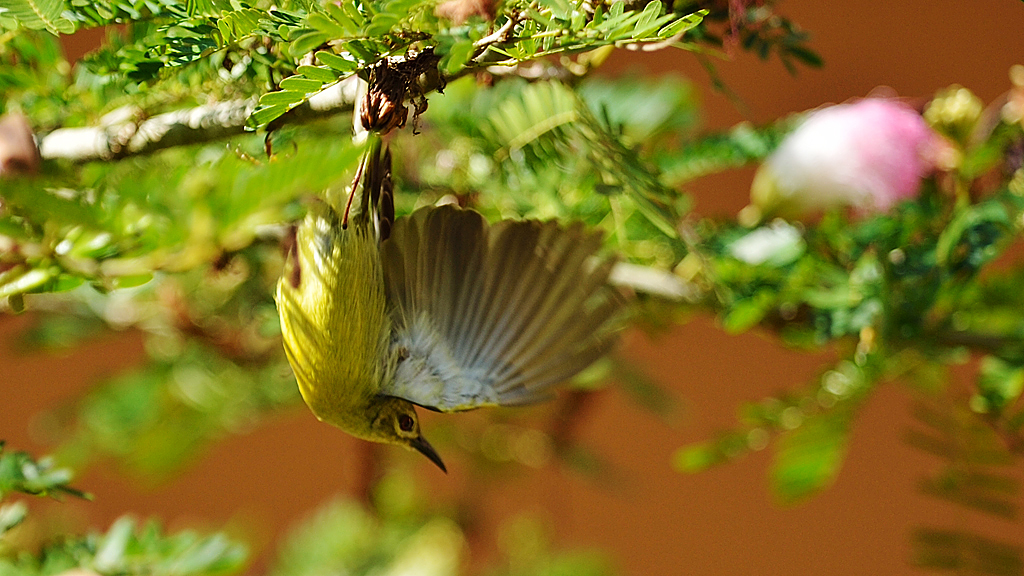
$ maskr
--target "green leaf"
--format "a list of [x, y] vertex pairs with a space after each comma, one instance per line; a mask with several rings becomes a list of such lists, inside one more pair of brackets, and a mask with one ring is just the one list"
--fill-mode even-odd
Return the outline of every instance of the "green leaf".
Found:
[[1005, 206], [997, 200], [990, 200], [979, 204], [970, 206], [959, 213], [941, 234], [936, 244], [936, 256], [938, 265], [946, 267], [956, 264], [964, 263], [977, 267], [994, 255], [994, 247], [991, 242], [977, 242], [985, 238], [978, 238], [970, 232], [985, 232], [984, 227], [989, 224], [997, 229], [1005, 229], [1011, 220]]
[[321, 67], [306, 65], [302, 65], [297, 68], [297, 72], [298, 72], [307, 78], [318, 81], [322, 83], [329, 83], [338, 80], [338, 76], [332, 69]]
[[654, 0], [649, 2], [639, 16], [635, 25], [633, 34], [634, 38], [642, 38], [652, 33], [660, 27], [656, 22], [662, 11], [663, 6], [660, 0]]
[[780, 436], [775, 445], [775, 451], [771, 472], [772, 488], [783, 503], [794, 503], [830, 485], [838, 474], [846, 453], [848, 423], [845, 414], [833, 412], [810, 416], [801, 426]]
[[75, 24], [62, 16], [65, 3], [61, 0], [0, 0], [0, 12], [5, 12], [5, 16], [11, 16], [18, 20], [23, 26], [32, 30], [45, 29], [54, 35], [61, 34], [72, 34], [75, 30]]
[[265, 12], [251, 8], [242, 8], [242, 9], [230, 12], [224, 13], [217, 22], [217, 26], [223, 37], [223, 42], [228, 43], [237, 41], [242, 38], [250, 35], [259, 28], [261, 19], [269, 17]]
[[823, 66], [824, 62], [821, 56], [814, 51], [804, 46], [797, 45], [787, 46], [787, 52], [805, 64], [815, 68], [819, 68]]
[[594, 11], [591, 17], [590, 25], [596, 27], [600, 25], [605, 18], [604, 7], [604, 3], [599, 3], [594, 7]]
[[319, 91], [323, 87], [323, 82], [299, 76], [292, 76], [281, 80], [280, 87], [284, 90], [301, 93], [311, 93]]
[[65, 274], [61, 274], [52, 280], [46, 287], [49, 292], [57, 293], [71, 290], [78, 287], [84, 283], [84, 279], [80, 277]]
[[105, 574], [173, 574], [179, 576], [202, 575], [237, 571], [241, 567], [246, 555], [245, 548], [218, 533], [203, 537], [189, 530], [164, 536], [156, 523], [151, 521], [139, 527], [134, 519], [123, 516], [114, 522], [105, 535], [98, 538], [95, 554], [91, 563], [97, 572]]
[[176, 559], [174, 566], [176, 572], [187, 574], [196, 574], [234, 572], [245, 556], [245, 549], [240, 545], [232, 541], [223, 534], [217, 533], [193, 543], [187, 549], [187, 554], [183, 554]]
[[570, 30], [575, 33], [580, 32], [584, 28], [587, 23], [587, 13], [583, 10], [573, 10], [570, 26]]
[[[343, 32], [340, 36], [354, 36], [359, 33], [361, 24], [357, 24], [339, 4], [332, 2], [326, 3], [326, 8], [330, 16], [336, 24], [340, 26]], [[345, 4], [351, 4], [350, 1]]]
[[546, 6], [552, 13], [555, 17], [561, 20], [564, 20], [568, 18], [575, 2], [571, 2], [568, 0], [547, 0], [541, 4]]
[[760, 428], [759, 429], [734, 431], [724, 434], [712, 441], [701, 442], [682, 447], [676, 451], [672, 458], [672, 465], [678, 472], [687, 473], [698, 473], [718, 465], [728, 462], [753, 450], [759, 450], [765, 447], [769, 439], [768, 432]]
[[252, 128], [256, 128], [264, 126], [288, 111], [290, 105], [284, 104], [280, 104], [257, 109], [251, 114], [246, 124]]
[[318, 31], [312, 31], [300, 36], [291, 42], [288, 48], [288, 52], [295, 58], [300, 58], [324, 44], [328, 41], [328, 36]]
[[786, 132], [786, 120], [778, 122], [778, 126], [756, 129], [748, 123], [741, 123], [724, 133], [706, 135], [664, 159], [662, 163], [666, 181], [677, 185], [705, 175], [743, 166], [753, 161], [762, 159], [776, 147]]
[[186, 0], [185, 5], [185, 11], [188, 17], [215, 16], [219, 14], [221, 10], [228, 10], [232, 8], [223, 0]]
[[707, 14], [707, 10], [701, 10], [699, 12], [685, 16], [666, 25], [658, 32], [658, 36], [665, 38], [670, 38], [681, 32], [687, 31], [699, 25]]
[[110, 283], [112, 288], [118, 289], [123, 288], [129, 288], [141, 286], [147, 283], [153, 279], [153, 273], [146, 273], [144, 274], [140, 274], [125, 276], [121, 276], [111, 279]]
[[775, 305], [776, 297], [770, 290], [759, 290], [749, 298], [739, 301], [731, 307], [722, 319], [723, 330], [731, 334], [738, 334], [755, 327]]
[[3, 536], [5, 532], [18, 525], [26, 518], [28, 510], [27, 505], [22, 501], [6, 504], [0, 504], [0, 536]]
[[264, 94], [259, 101], [259, 105], [264, 106], [289, 105], [301, 102], [305, 99], [305, 94], [301, 92], [295, 92], [284, 90]]
[[364, 30], [365, 35], [371, 38], [387, 34], [393, 28], [399, 24], [401, 20], [398, 15], [379, 13], [372, 17], [370, 24]]
[[135, 527], [135, 521], [128, 517], [123, 517], [116, 520], [99, 543], [93, 561], [93, 565], [100, 573], [114, 573], [119, 566], [124, 564], [123, 559], [129, 540]]
[[542, 25], [545, 28], [549, 29], [557, 26], [548, 15], [532, 5], [527, 8], [527, 14], [531, 20]]
[[911, 429], [907, 437], [908, 443], [920, 450], [933, 454], [945, 461], [942, 470], [921, 482], [922, 491], [932, 496], [991, 515], [1011, 519], [1016, 518], [1018, 506], [1016, 497], [1019, 493], [1020, 481], [1012, 474], [1012, 468], [1017, 463], [1000, 436], [991, 425], [984, 421], [990, 417], [980, 417], [961, 404], [945, 402], [919, 403], [914, 407], [914, 417], [928, 428], [924, 430]]
[[[380, 53], [376, 44], [366, 40], [356, 39], [343, 43], [343, 47], [362, 64], [371, 63], [378, 60]], [[333, 67], [330, 63], [328, 65]]]
[[575, 122], [579, 117], [576, 100], [570, 89], [557, 82], [540, 82], [524, 88], [521, 92], [521, 98], [510, 98], [494, 109], [489, 116], [490, 124], [506, 147], [511, 150], [517, 150], [529, 145], [547, 134], [554, 132]]
[[673, 466], [678, 472], [695, 473], [704, 471], [727, 460], [714, 442], [702, 442], [681, 448], [672, 457]]
[[44, 284], [50, 280], [55, 276], [55, 270], [48, 268], [27, 269], [22, 265], [0, 273], [0, 298], [4, 298], [13, 295], [26, 293]]
[[467, 40], [458, 42], [452, 46], [448, 53], [446, 62], [442, 64], [444, 72], [449, 75], [453, 75], [460, 71], [469, 60], [474, 51], [474, 46], [472, 41]]
[[319, 13], [314, 13], [309, 16], [308, 21], [309, 25], [321, 32], [325, 34], [330, 38], [339, 38], [347, 36], [348, 32], [342, 25], [323, 14]]
[[984, 402], [984, 411], [990, 411], [999, 412], [1016, 401], [1024, 390], [1024, 368], [1018, 364], [1009, 363], [997, 357], [987, 355], [982, 361], [979, 369], [978, 382], [978, 394]]
[[[344, 0], [339, 3], [338, 7], [351, 21], [355, 26], [354, 31], [358, 33], [366, 23], [366, 17], [354, 0]], [[329, 12], [333, 15], [338, 14], [331, 6], [333, 2], [328, 4]], [[361, 5], [372, 9], [372, 5], [363, 4]]]
[[352, 60], [347, 59], [331, 52], [323, 51], [319, 51], [315, 53], [316, 59], [325, 65], [335, 70], [345, 73], [352, 72], [358, 68], [358, 63]]

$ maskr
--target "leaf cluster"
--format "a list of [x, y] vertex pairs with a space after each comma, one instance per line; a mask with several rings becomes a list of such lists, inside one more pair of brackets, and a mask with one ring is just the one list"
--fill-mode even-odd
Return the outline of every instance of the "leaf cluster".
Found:
[[20, 493], [39, 496], [50, 496], [69, 495], [86, 498], [86, 494], [70, 486], [72, 474], [69, 469], [56, 466], [52, 458], [34, 459], [26, 452], [13, 452], [6, 450], [4, 444], [0, 441], [0, 501], [13, 493]]
[[676, 11], [706, 10], [707, 14], [703, 22], [693, 32], [693, 42], [729, 49], [736, 45], [757, 55], [761, 60], [768, 60], [774, 53], [791, 74], [796, 74], [800, 65], [819, 67], [824, 63], [821, 58], [809, 45], [810, 35], [797, 24], [776, 10], [774, 1], [729, 0], [689, 0], [673, 4]]
[[[913, 412], [918, 426], [908, 432], [907, 441], [913, 446], [940, 459], [943, 467], [937, 474], [922, 481], [921, 488], [924, 493], [968, 509], [998, 518], [1007, 525], [1018, 518], [1020, 481], [1013, 473], [1016, 462], [997, 432], [964, 406], [930, 399], [917, 404]], [[920, 528], [913, 535], [914, 561], [917, 565], [933, 569], [971, 571], [990, 574], [1019, 575], [1024, 568], [1024, 549], [1018, 544], [961, 530]]]
[[115, 521], [106, 533], [91, 533], [84, 536], [69, 536], [45, 544], [37, 554], [24, 551], [9, 555], [7, 550], [0, 551], [0, 572], [14, 576], [46, 576], [70, 572], [102, 576], [131, 573], [142, 573], [170, 576], [199, 576], [238, 573], [245, 563], [246, 549], [220, 533], [206, 536], [188, 530], [165, 536], [158, 524], [152, 520], [139, 526], [136, 520], [126, 516]]
[[[156, 522], [149, 522], [140, 528], [131, 517], [123, 517], [115, 522], [105, 534], [92, 533], [82, 537], [65, 537], [45, 543], [37, 553], [13, 548], [10, 541], [0, 539], [0, 573], [18, 576], [42, 576], [62, 573], [76, 569], [88, 574], [107, 575], [134, 573], [192, 576], [234, 573], [241, 568], [246, 555], [245, 548], [221, 535], [203, 536], [188, 531], [165, 536]], [[40, 496], [70, 495], [85, 498], [91, 497], [69, 485], [72, 475], [69, 469], [56, 467], [51, 456], [35, 460], [28, 453], [5, 451], [0, 441], [0, 500], [16, 492]], [[5, 537], [28, 517], [28, 507], [22, 502], [0, 503], [0, 537]]]
[[[432, 15], [430, 6], [418, 1], [394, 0], [378, 5], [348, 3], [326, 4], [326, 11], [310, 13], [304, 26], [289, 35], [289, 53], [296, 58], [311, 52], [320, 66], [303, 65], [296, 75], [282, 80], [279, 91], [265, 94], [250, 120], [252, 128], [262, 127], [329, 86], [385, 58], [404, 55], [412, 48], [428, 47], [440, 56], [439, 71], [444, 77], [455, 78], [487, 66], [509, 66], [558, 54], [592, 51], [602, 46], [665, 41], [682, 33], [700, 23], [700, 14], [690, 14], [680, 18], [666, 12], [660, 1], [649, 2], [642, 10], [626, 10], [624, 2], [613, 2], [606, 12], [603, 3], [588, 11], [584, 2], [553, 2], [546, 7], [533, 2], [525, 7], [509, 4], [505, 15], [491, 23], [476, 21], [453, 28]], [[504, 33], [487, 34], [493, 26]]]

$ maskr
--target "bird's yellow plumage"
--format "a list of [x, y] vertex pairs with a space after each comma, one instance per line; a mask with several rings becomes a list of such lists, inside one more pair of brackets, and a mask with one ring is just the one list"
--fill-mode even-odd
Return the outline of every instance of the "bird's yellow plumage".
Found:
[[425, 209], [394, 223], [390, 172], [391, 156], [377, 140], [363, 162], [360, 193], [354, 193], [352, 213], [319, 202], [300, 224], [277, 293], [284, 345], [304, 400], [318, 418], [362, 439], [413, 447], [444, 469], [441, 459], [421, 434], [414, 404], [448, 413], [484, 406], [525, 404], [545, 399], [553, 386], [575, 375], [607, 351], [614, 338], [610, 325], [623, 299], [605, 283], [612, 263], [592, 258], [600, 247], [600, 237], [578, 226], [563, 227], [553, 222], [509, 221], [490, 226], [477, 212], [446, 206]]
[[369, 230], [356, 225], [342, 230], [338, 217], [328, 205], [316, 205], [297, 230], [291, 270], [284, 275], [278, 286], [277, 299], [280, 308], [285, 349], [294, 371], [303, 398], [319, 418], [337, 425], [335, 412], [337, 406], [360, 406], [379, 393], [383, 380], [390, 325], [385, 309], [382, 270], [378, 243]]

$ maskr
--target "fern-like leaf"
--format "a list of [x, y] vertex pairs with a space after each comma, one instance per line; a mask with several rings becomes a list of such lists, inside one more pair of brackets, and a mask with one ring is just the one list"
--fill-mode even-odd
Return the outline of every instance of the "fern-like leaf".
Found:
[[989, 514], [1009, 519], [1016, 518], [1018, 507], [1013, 498], [1019, 493], [1019, 483], [1012, 475], [1002, 472], [1015, 461], [991, 428], [980, 421], [978, 416], [961, 407], [942, 406], [920, 403], [914, 410], [915, 418], [924, 426], [908, 432], [907, 440], [912, 446], [942, 458], [945, 462], [944, 469], [922, 483], [922, 490], [930, 495]]
[[32, 30], [38, 30], [45, 29], [55, 35], [62, 34], [69, 34], [75, 31], [75, 24], [61, 15], [64, 10], [64, 0], [0, 0], [0, 14], [11, 16], [16, 19], [25, 27]]
[[914, 564], [921, 567], [961, 574], [996, 576], [1021, 576], [1024, 572], [1024, 557], [1020, 546], [994, 540], [967, 532], [952, 530], [919, 529], [914, 532], [912, 543], [914, 550]]

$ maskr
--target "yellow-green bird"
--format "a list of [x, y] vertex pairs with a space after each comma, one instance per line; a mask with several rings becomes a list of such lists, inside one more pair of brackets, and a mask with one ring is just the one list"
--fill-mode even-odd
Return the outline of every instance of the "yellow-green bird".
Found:
[[585, 231], [581, 224], [563, 227], [554, 222], [503, 221], [490, 226], [479, 213], [450, 206], [424, 208], [394, 223], [390, 154], [377, 140], [362, 163], [359, 195], [353, 186], [348, 205], [341, 213], [325, 203], [315, 204], [299, 227], [276, 295], [286, 352], [303, 398], [316, 417], [362, 439], [415, 448], [445, 471], [443, 461], [422, 435], [414, 405], [447, 413], [487, 406], [530, 404], [550, 397], [553, 386], [572, 377], [607, 352], [615, 337], [611, 326], [625, 299], [606, 282], [613, 261], [594, 257], [600, 247], [600, 235]]

